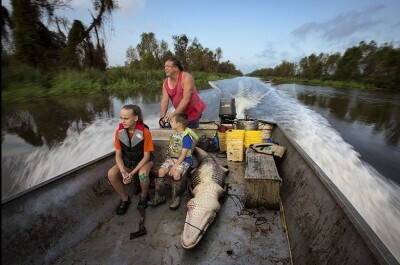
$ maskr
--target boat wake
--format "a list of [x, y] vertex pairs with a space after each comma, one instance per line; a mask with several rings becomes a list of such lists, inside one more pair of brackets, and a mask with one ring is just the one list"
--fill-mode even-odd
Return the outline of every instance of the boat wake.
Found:
[[[112, 136], [119, 122], [118, 118], [110, 118], [98, 117], [94, 122], [90, 124], [84, 129], [80, 131], [73, 127], [69, 127], [65, 140], [49, 149], [46, 144], [25, 155], [17, 154], [2, 158], [2, 167], [6, 168], [12, 182], [7, 190], [2, 192], [2, 197], [5, 198], [43, 182], [59, 175], [109, 153], [114, 150]], [[151, 128], [158, 127], [158, 114], [152, 113], [146, 116], [146, 124]]]
[[317, 164], [350, 201], [398, 260], [400, 260], [400, 188], [397, 184], [381, 175], [372, 167], [360, 159], [360, 154], [356, 152], [352, 146], [346, 142], [324, 117], [314, 111], [309, 109], [294, 99], [289, 98], [281, 94], [268, 84], [254, 78], [238, 78], [213, 82], [213, 87], [220, 89], [224, 96], [233, 96], [236, 100], [238, 115], [243, 116], [246, 107], [250, 116], [278, 122], [283, 129], [291, 136]]

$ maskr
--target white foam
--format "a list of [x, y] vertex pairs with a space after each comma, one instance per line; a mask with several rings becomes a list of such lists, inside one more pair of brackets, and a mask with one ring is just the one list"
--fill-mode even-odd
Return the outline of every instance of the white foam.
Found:
[[[1, 161], [13, 168], [10, 172], [13, 183], [6, 196], [28, 188], [54, 177], [113, 151], [113, 134], [118, 125], [119, 121], [117, 118], [106, 118], [98, 117], [96, 120], [80, 132], [73, 128], [69, 128], [65, 140], [49, 149], [46, 145], [35, 149], [26, 156], [16, 157], [12, 157], [13, 160], [17, 159], [17, 161]], [[146, 124], [151, 128], [158, 127], [158, 116], [153, 113], [147, 115]], [[18, 166], [12, 166], [14, 164], [18, 164]]]

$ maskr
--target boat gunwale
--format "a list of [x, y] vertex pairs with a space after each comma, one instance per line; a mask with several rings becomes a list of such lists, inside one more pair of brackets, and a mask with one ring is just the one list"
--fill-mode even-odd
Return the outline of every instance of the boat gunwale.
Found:
[[53, 182], [54, 182], [74, 173], [80, 170], [95, 164], [96, 163], [106, 159], [115, 154], [115, 151], [112, 151], [108, 153], [92, 160], [74, 168], [56, 176], [29, 188], [20, 192], [14, 194], [1, 201], [1, 205], [2, 207], [11, 202], [27, 194], [42, 188]]
[[277, 126], [288, 141], [293, 147], [307, 163], [315, 174], [326, 188], [344, 212], [365, 242], [367, 246], [373, 253], [377, 260], [381, 264], [388, 264], [386, 265], [400, 264], [392, 253], [372, 229], [352, 204], [332, 181], [316, 163], [300, 146], [296, 141], [292, 139], [282, 127], [277, 122]]

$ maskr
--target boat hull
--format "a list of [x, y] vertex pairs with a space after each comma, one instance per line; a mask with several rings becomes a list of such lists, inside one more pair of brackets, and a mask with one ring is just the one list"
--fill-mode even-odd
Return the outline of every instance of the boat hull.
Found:
[[[115, 162], [114, 155], [110, 154], [68, 172], [12, 197], [2, 202], [2, 264], [47, 264], [69, 251], [74, 246], [86, 239], [88, 235], [115, 216], [114, 211], [119, 199], [105, 178], [107, 171]], [[278, 164], [278, 169], [283, 181], [281, 192], [282, 205], [281, 209], [283, 227], [287, 227], [292, 257], [295, 264], [399, 264], [392, 255], [342, 194], [330, 181], [317, 165], [308, 156], [280, 127], [276, 126], [272, 134], [272, 138], [287, 148], [286, 154]], [[170, 130], [152, 130], [157, 150], [165, 148]], [[215, 130], [199, 130], [199, 135], [214, 136]], [[158, 165], [164, 158], [163, 152], [159, 152], [156, 157]], [[243, 168], [230, 162], [230, 168]], [[132, 185], [126, 188], [132, 190]], [[207, 246], [207, 242], [202, 245]]]
[[392, 255], [351, 204], [309, 156], [278, 126], [272, 133], [273, 140], [286, 147], [286, 154], [278, 164], [278, 169], [282, 178], [281, 197], [286, 220], [294, 264], [335, 264], [339, 265], [346, 264], [398, 264]]

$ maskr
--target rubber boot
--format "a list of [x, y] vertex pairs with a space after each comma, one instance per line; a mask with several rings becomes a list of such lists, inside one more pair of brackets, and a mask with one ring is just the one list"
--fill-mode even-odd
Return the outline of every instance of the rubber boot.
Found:
[[138, 210], [141, 210], [147, 208], [148, 204], [148, 202], [147, 198], [145, 198], [141, 196], [140, 196], [137, 207]]
[[185, 185], [186, 183], [185, 178], [181, 178], [180, 180], [173, 180], [172, 183], [172, 198], [171, 202], [169, 206], [170, 209], [174, 210], [179, 208], [181, 200], [181, 196], [183, 195], [185, 189]]
[[159, 205], [163, 203], [165, 203], [166, 199], [165, 195], [166, 193], [166, 188], [165, 177], [156, 177], [155, 180], [155, 192], [154, 197], [150, 202], [149, 200], [148, 204], [154, 207]]

